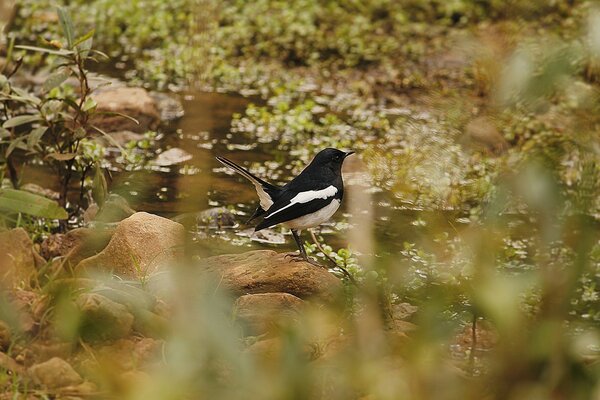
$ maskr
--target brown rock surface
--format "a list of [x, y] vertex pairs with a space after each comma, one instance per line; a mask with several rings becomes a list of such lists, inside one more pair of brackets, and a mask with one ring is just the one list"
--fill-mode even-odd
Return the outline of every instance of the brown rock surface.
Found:
[[132, 117], [140, 123], [138, 124], [127, 118], [116, 115], [99, 115], [93, 118], [93, 123], [105, 131], [110, 132], [127, 130], [138, 133], [142, 133], [157, 127], [160, 119], [155, 100], [149, 94], [145, 89], [139, 88], [120, 87], [118, 88], [111, 88], [99, 91], [92, 96], [96, 103], [98, 112], [117, 112]]
[[263, 293], [259, 294], [250, 294], [239, 297], [235, 304], [235, 311], [236, 317], [245, 322], [250, 328], [252, 335], [259, 335], [267, 332], [277, 325], [278, 322], [285, 320], [292, 320], [298, 316], [304, 306], [304, 301], [297, 297], [288, 293]]
[[175, 254], [180, 250], [184, 240], [184, 229], [182, 225], [162, 217], [144, 212], [138, 212], [120, 222], [117, 227], [114, 234], [105, 249], [98, 254], [82, 261], [77, 265], [76, 270], [81, 271], [89, 271], [97, 268], [137, 279], [141, 279], [158, 270], [166, 261], [173, 260]]
[[55, 357], [42, 363], [36, 364], [29, 368], [28, 372], [36, 385], [51, 389], [77, 385], [81, 384], [83, 380], [79, 374], [75, 371], [69, 363], [62, 359], [57, 357]]
[[14, 360], [13, 358], [2, 352], [0, 352], [0, 369], [14, 373], [22, 373], [23, 371], [23, 367]]
[[30, 284], [30, 279], [36, 274], [36, 255], [34, 252], [32, 242], [24, 229], [20, 228], [16, 228], [5, 232], [0, 232], [0, 283], [6, 287], [15, 287], [23, 283], [27, 288]]
[[298, 262], [285, 257], [286, 253], [279, 253], [269, 250], [260, 250], [237, 254], [223, 255], [202, 259], [202, 266], [222, 277], [223, 283], [234, 292], [238, 294], [272, 293], [279, 292], [289, 293], [302, 299], [314, 298], [330, 302], [336, 299], [341, 290], [342, 285], [340, 280], [326, 270], [302, 261]]
[[41, 245], [40, 250], [41, 254], [45, 259], [50, 260], [56, 257], [67, 257], [69, 263], [74, 266], [84, 259], [92, 256], [100, 252], [109, 242], [115, 229], [101, 229], [79, 228], [70, 231], [65, 234], [55, 234], [48, 237]]

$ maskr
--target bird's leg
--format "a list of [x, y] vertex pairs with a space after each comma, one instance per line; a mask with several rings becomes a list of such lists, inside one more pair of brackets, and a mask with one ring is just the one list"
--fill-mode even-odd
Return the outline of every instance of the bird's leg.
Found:
[[313, 259], [308, 257], [305, 250], [304, 246], [298, 233], [296, 230], [292, 229], [291, 231], [295, 241], [299, 249], [299, 254], [289, 254], [285, 257], [292, 257], [296, 261], [305, 261], [311, 264], [320, 267], [324, 267]]

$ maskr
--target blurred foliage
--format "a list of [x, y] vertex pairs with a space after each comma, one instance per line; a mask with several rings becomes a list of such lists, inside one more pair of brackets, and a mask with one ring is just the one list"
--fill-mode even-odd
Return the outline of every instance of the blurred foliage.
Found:
[[[220, 277], [197, 276], [197, 260], [172, 267], [171, 272], [135, 282], [109, 277], [75, 278], [60, 262], [38, 269], [33, 292], [41, 293], [33, 330], [22, 332], [8, 303], [0, 308], [14, 335], [2, 350], [20, 360], [41, 339], [70, 345], [74, 366], [97, 384], [101, 394], [134, 399], [204, 398], [313, 399], [580, 399], [597, 398], [600, 388], [600, 295], [599, 162], [598, 13], [588, 1], [497, 1], [493, 0], [417, 1], [225, 1], [135, 1], [124, 4], [108, 1], [66, 2], [79, 26], [96, 28], [96, 46], [130, 65], [146, 84], [161, 86], [201, 74], [200, 80], [220, 87], [257, 89], [267, 100], [234, 117], [230, 133], [290, 155], [295, 160], [285, 172], [280, 162], [262, 173], [274, 179], [296, 173], [321, 147], [348, 147], [360, 151], [369, 184], [354, 189], [364, 201], [349, 207], [348, 249], [307, 242], [307, 249], [345, 281], [343, 297], [329, 305], [309, 304], [296, 321], [282, 320], [268, 337], [245, 337], [245, 325], [236, 318], [233, 299], [221, 291]], [[141, 375], [121, 373], [102, 357], [102, 352], [113, 362], [123, 354], [95, 340], [115, 334], [110, 320], [83, 315], [81, 295], [102, 294], [112, 310], [127, 309], [138, 323], [128, 340], [156, 338], [161, 349], [132, 369]], [[46, 14], [47, 2], [22, 1], [16, 38], [32, 41], [54, 38], [57, 23]], [[388, 207], [407, 211], [413, 221], [377, 220], [369, 211], [376, 189], [390, 195]], [[141, 168], [157, 145], [157, 134], [148, 134], [144, 140], [130, 143], [131, 168]], [[385, 224], [411, 233], [407, 240], [369, 244], [385, 230]], [[18, 374], [3, 381], [5, 390], [15, 396], [29, 390]], [[81, 138], [81, 149], [98, 162], [102, 152]], [[21, 119], [25, 129], [15, 133], [31, 136], [39, 121]], [[59, 87], [52, 93], [62, 101], [73, 96]], [[24, 115], [38, 116], [24, 105]]]

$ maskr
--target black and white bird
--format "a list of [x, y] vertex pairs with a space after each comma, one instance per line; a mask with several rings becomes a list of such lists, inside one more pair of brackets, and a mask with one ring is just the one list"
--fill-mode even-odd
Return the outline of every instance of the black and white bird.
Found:
[[255, 232], [279, 224], [283, 224], [290, 228], [300, 252], [298, 257], [314, 265], [320, 265], [308, 257], [299, 236], [302, 230], [315, 227], [329, 220], [340, 206], [343, 196], [343, 183], [341, 170], [344, 159], [355, 152], [345, 152], [332, 148], [326, 148], [318, 153], [312, 161], [301, 173], [288, 183], [281, 187], [269, 183], [252, 174], [246, 169], [223, 157], [215, 157], [223, 164], [243, 176], [254, 184], [259, 198], [260, 204], [248, 222], [262, 216], [262, 220], [255, 228]]

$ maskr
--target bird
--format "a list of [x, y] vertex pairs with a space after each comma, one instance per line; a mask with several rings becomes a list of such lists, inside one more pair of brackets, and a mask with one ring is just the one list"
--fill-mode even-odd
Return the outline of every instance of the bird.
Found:
[[329, 220], [339, 208], [343, 197], [344, 189], [341, 169], [345, 159], [355, 151], [343, 151], [333, 148], [326, 148], [317, 153], [311, 162], [294, 178], [282, 187], [269, 183], [253, 174], [246, 169], [221, 156], [215, 157], [219, 162], [246, 178], [254, 185], [259, 199], [259, 205], [248, 221], [249, 223], [257, 218], [263, 218], [255, 227], [256, 232], [282, 223], [290, 229], [299, 250], [299, 254], [289, 255], [297, 261], [303, 260], [315, 266], [321, 266], [318, 262], [308, 257], [300, 238], [302, 230], [313, 228]]

